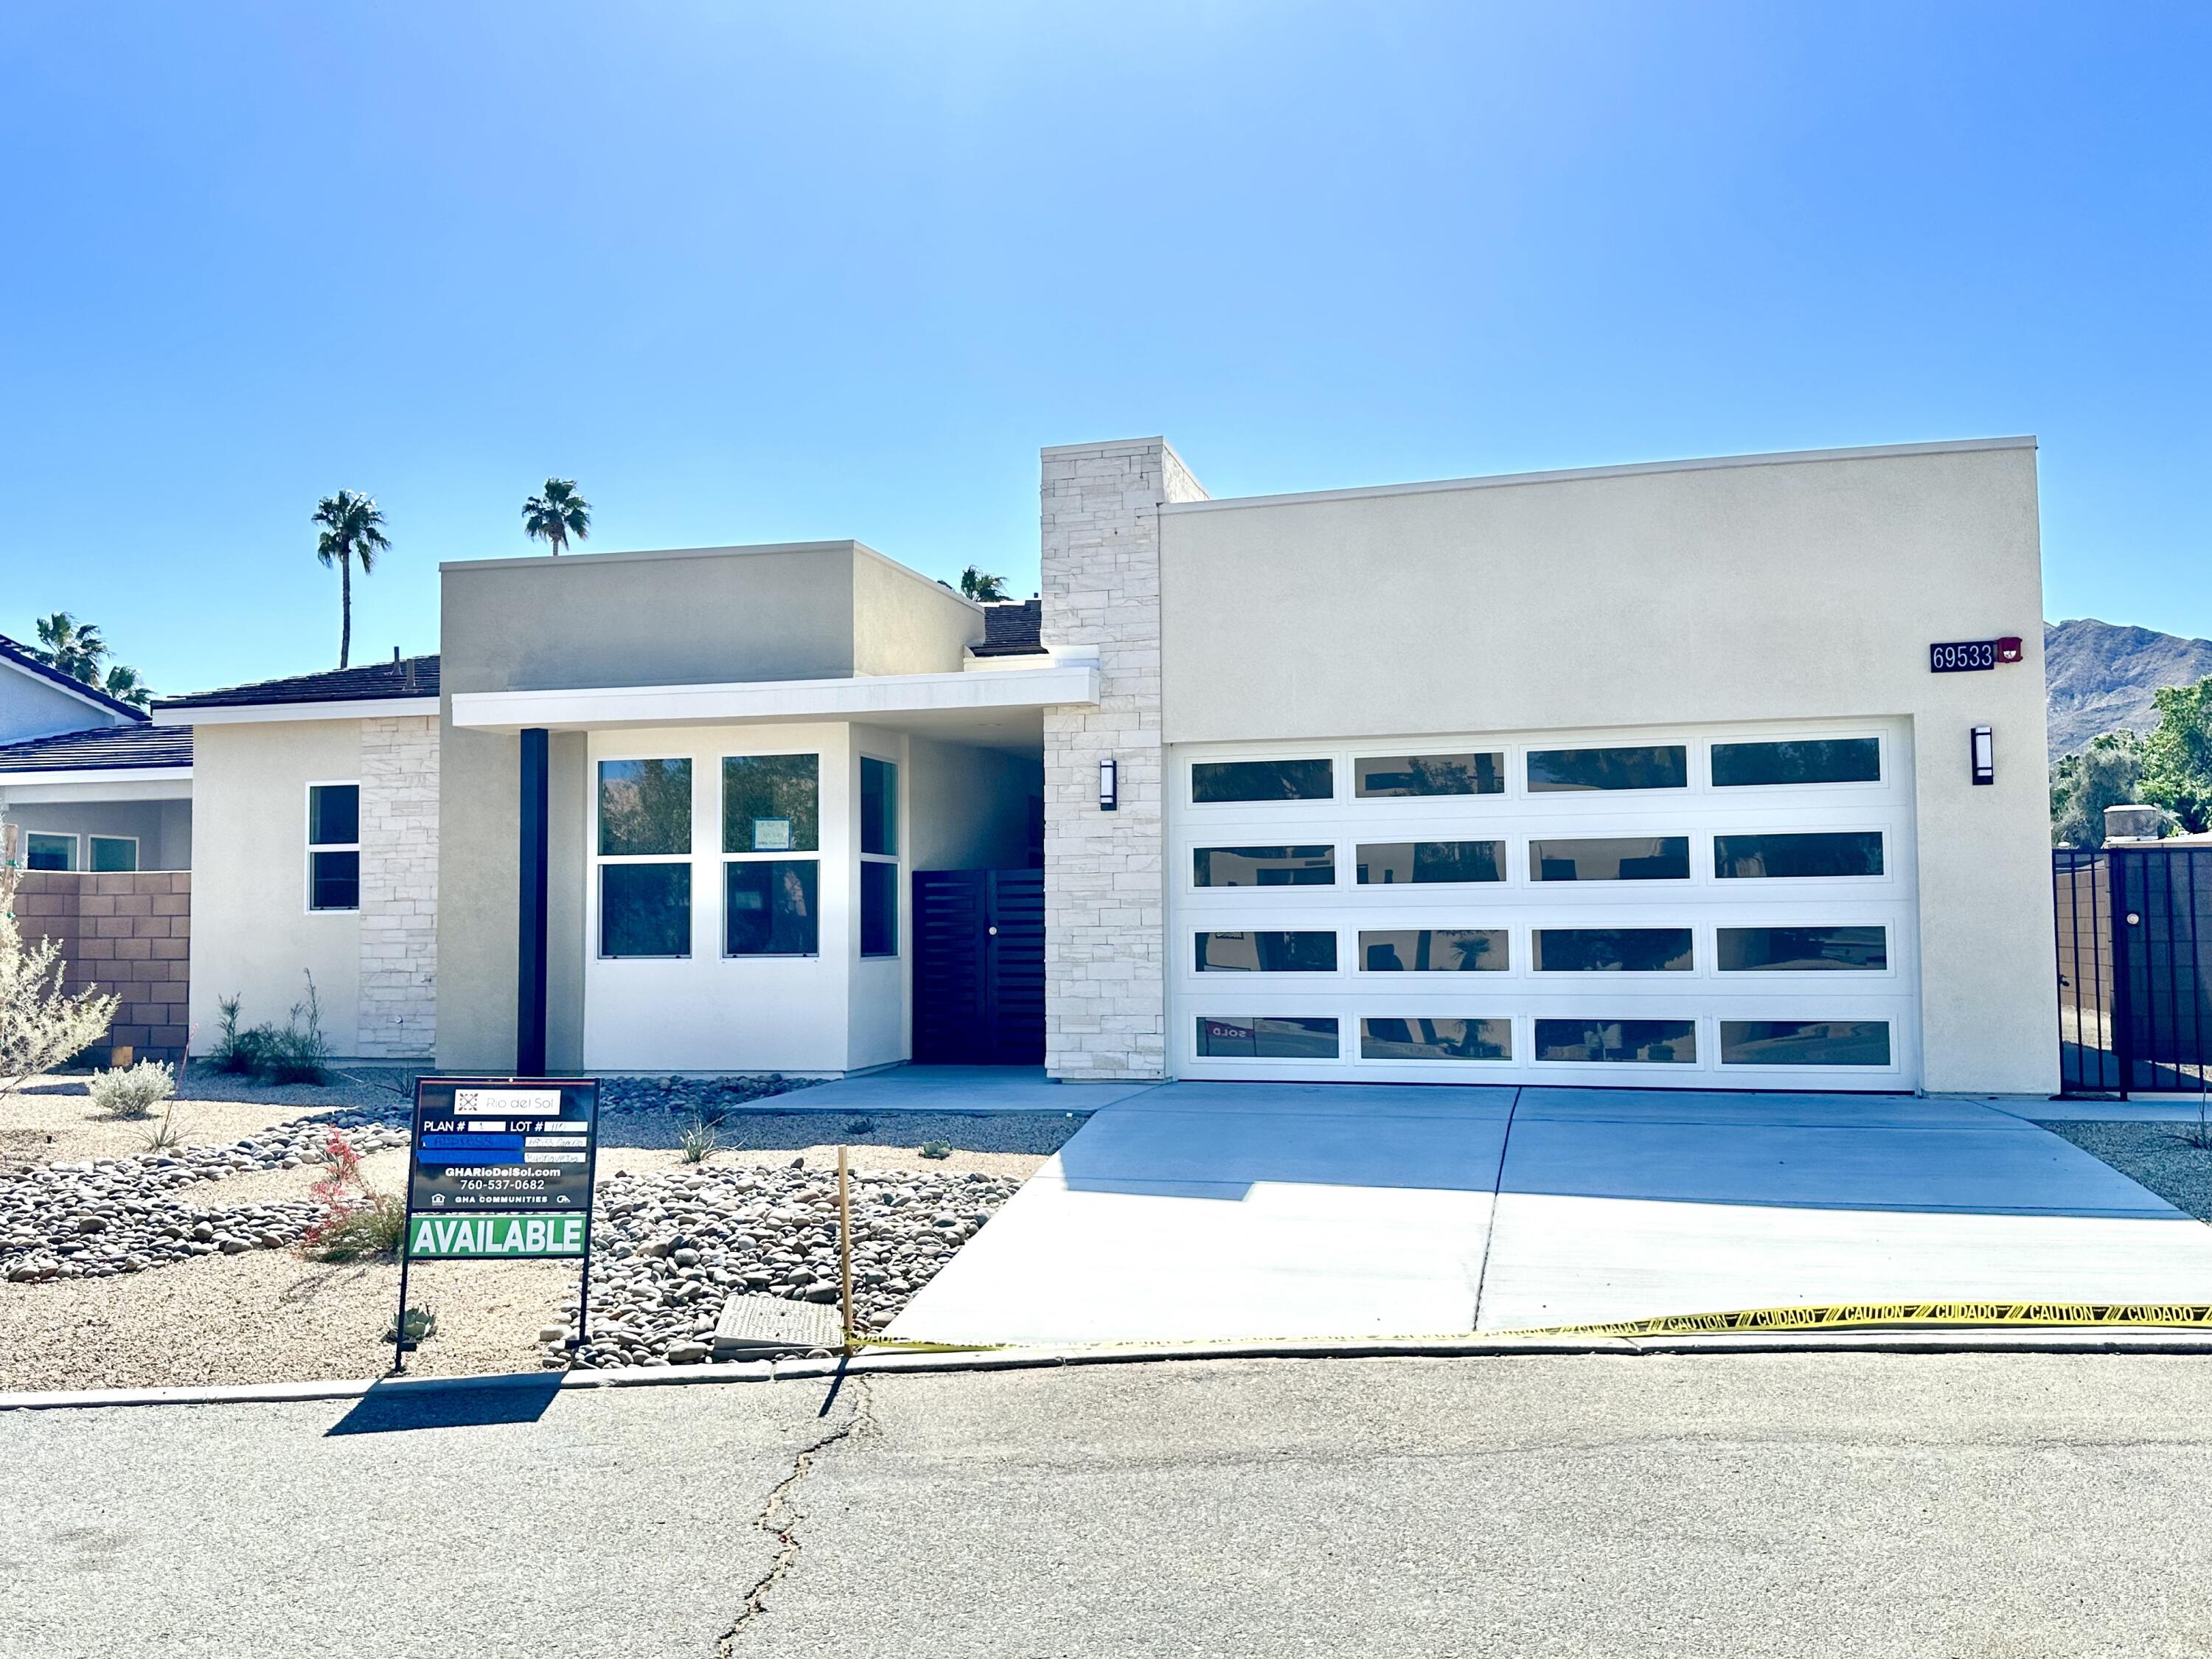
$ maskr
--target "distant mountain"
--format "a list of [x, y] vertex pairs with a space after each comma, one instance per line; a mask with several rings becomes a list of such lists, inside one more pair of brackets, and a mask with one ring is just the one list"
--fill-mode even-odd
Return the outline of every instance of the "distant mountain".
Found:
[[2159, 689], [2195, 683], [2212, 675], [2212, 641], [2181, 638], [2141, 627], [2115, 625], [2089, 617], [2046, 623], [2045, 634], [2049, 753], [2052, 758], [2077, 750], [2102, 732], [2124, 729], [2146, 732], [2157, 724], [2152, 694]]

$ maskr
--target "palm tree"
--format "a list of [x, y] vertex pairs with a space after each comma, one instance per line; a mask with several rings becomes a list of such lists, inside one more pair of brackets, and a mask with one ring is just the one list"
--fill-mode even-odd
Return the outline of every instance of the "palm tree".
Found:
[[527, 498], [521, 512], [526, 537], [548, 541], [555, 557], [563, 551], [571, 535], [579, 542], [588, 538], [591, 506], [577, 491], [574, 480], [547, 478], [542, 494]]
[[141, 709], [149, 708], [152, 696], [150, 689], [144, 684], [135, 669], [119, 664], [108, 665], [99, 688], [112, 698]]
[[962, 572], [959, 586], [963, 596], [976, 603], [1003, 601], [1008, 598], [1004, 577], [982, 572], [972, 563]]
[[79, 623], [71, 613], [64, 611], [37, 620], [36, 628], [42, 647], [33, 653], [40, 661], [70, 678], [89, 684], [97, 684], [101, 664], [109, 651], [95, 624]]
[[383, 529], [384, 519], [372, 497], [343, 489], [319, 501], [311, 520], [321, 527], [317, 550], [318, 557], [325, 568], [336, 562], [342, 577], [342, 630], [339, 668], [349, 666], [350, 636], [350, 581], [352, 563], [357, 559], [364, 575], [372, 573], [376, 555], [390, 548]]

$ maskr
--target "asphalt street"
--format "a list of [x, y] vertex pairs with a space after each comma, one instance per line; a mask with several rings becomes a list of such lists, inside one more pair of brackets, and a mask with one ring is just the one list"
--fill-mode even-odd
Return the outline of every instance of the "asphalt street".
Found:
[[2212, 1364], [2183, 1357], [1652, 1356], [1182, 1364], [849, 1382], [830, 1400], [821, 1385], [783, 1384], [444, 1396], [434, 1412], [382, 1402], [0, 1413], [0, 1651], [9, 1655], [318, 1656], [817, 1655], [1737, 1655], [2203, 1654], [2212, 1639]]

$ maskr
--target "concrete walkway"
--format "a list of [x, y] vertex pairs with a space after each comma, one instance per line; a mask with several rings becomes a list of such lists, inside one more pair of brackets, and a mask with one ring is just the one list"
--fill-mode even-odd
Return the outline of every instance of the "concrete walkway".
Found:
[[1107, 1103], [906, 1310], [892, 1334], [954, 1341], [1049, 1342], [1437, 1334], [1761, 1307], [1880, 1300], [2212, 1301], [2212, 1231], [2094, 1158], [2013, 1113], [1965, 1100], [1613, 1091], [1176, 1083]]
[[862, 1115], [891, 1112], [966, 1113], [1044, 1112], [1085, 1115], [1166, 1085], [1151, 1081], [1121, 1083], [1056, 1083], [1047, 1078], [1042, 1068], [969, 1066], [904, 1066], [843, 1078], [772, 1097], [742, 1109], [839, 1112]]

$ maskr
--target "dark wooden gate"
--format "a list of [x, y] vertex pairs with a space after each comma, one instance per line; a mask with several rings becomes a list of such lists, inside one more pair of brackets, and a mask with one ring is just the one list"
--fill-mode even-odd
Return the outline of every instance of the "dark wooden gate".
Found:
[[2148, 844], [2054, 852], [2062, 1079], [2064, 1091], [2200, 1091], [2212, 1054], [2212, 847]]
[[1040, 1065], [1044, 1056], [1044, 901], [1042, 870], [920, 871], [914, 874], [914, 1060], [918, 1064]]

